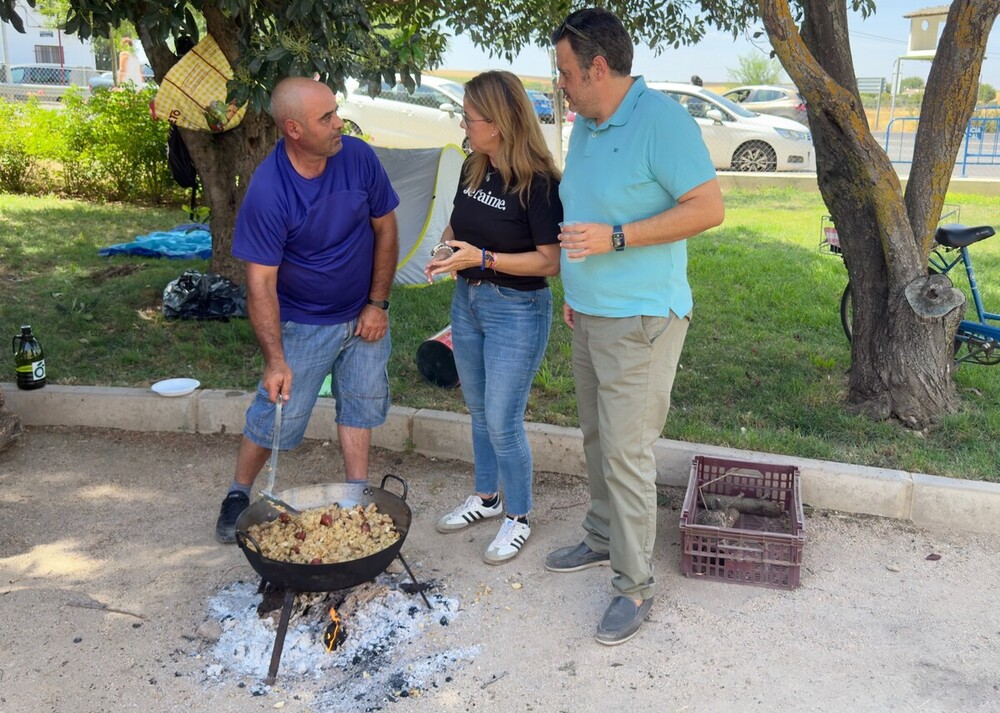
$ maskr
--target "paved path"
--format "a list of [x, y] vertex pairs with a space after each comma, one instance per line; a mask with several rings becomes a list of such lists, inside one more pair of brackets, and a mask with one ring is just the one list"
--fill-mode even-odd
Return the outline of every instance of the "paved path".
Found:
[[[577, 541], [588, 495], [581, 477], [538, 473], [532, 537], [518, 559], [494, 568], [480, 559], [497, 526], [490, 522], [444, 537], [432, 528], [437, 517], [465, 497], [471, 486], [470, 466], [462, 462], [377, 449], [373, 472], [395, 472], [407, 478], [414, 521], [403, 550], [417, 576], [460, 604], [450, 626], [430, 625], [423, 636], [376, 657], [409, 696], [378, 683], [385, 678], [348, 665], [350, 680], [330, 675], [316, 680], [280, 671], [276, 688], [263, 689], [258, 676], [238, 675], [213, 655], [207, 602], [227, 584], [255, 578], [239, 548], [216, 544], [211, 534], [221, 494], [231, 475], [238, 438], [231, 435], [30, 427], [17, 444], [0, 456], [0, 711], [275, 711], [421, 711], [795, 711], [938, 711], [1000, 712], [1000, 536], [925, 530], [897, 521], [816, 511], [809, 519], [800, 589], [784, 591], [685, 578], [680, 574], [679, 489], [665, 488], [656, 553], [658, 595], [650, 617], [636, 638], [620, 647], [607, 648], [593, 641], [593, 629], [612, 595], [607, 567], [556, 575], [541, 566], [548, 550]], [[282, 454], [278, 488], [343, 480], [337, 445], [311, 439], [294, 453]], [[447, 667], [422, 673], [421, 663], [445, 657]]]

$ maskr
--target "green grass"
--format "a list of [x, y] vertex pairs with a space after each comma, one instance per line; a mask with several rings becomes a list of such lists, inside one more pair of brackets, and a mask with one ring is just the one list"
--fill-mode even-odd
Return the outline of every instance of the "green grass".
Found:
[[[778, 189], [727, 193], [725, 225], [689, 242], [690, 272], [696, 306], [673, 393], [671, 415], [662, 435], [669, 438], [783, 454], [1000, 482], [1000, 369], [964, 365], [955, 376], [963, 404], [936, 429], [919, 435], [890, 422], [877, 423], [849, 413], [845, 403], [849, 348], [838, 321], [839, 297], [848, 277], [840, 259], [819, 249], [819, 225], [825, 209], [819, 195]], [[91, 205], [68, 200], [0, 195], [0, 328], [8, 340], [29, 322], [45, 348], [49, 379], [54, 383], [144, 387], [165, 376], [197, 377], [205, 388], [253, 389], [263, 364], [248, 321], [212, 322], [165, 321], [161, 314], [162, 292], [167, 283], [189, 268], [207, 271], [207, 262], [97, 256], [98, 248], [187, 221], [182, 210], [115, 205]], [[452, 283], [430, 286], [394, 288], [391, 314], [393, 346], [390, 373], [394, 404], [465, 412], [460, 390], [436, 388], [421, 379], [414, 356], [421, 342], [447, 325]], [[570, 332], [561, 321], [561, 283], [552, 280], [557, 306], [548, 351], [529, 401], [528, 420], [570, 426], [577, 424], [570, 361]], [[977, 274], [987, 306], [1000, 304], [1000, 238], [974, 246]], [[950, 194], [949, 202], [961, 205], [962, 222], [1000, 225], [1000, 208], [995, 198]], [[12, 362], [2, 380], [13, 381]]]

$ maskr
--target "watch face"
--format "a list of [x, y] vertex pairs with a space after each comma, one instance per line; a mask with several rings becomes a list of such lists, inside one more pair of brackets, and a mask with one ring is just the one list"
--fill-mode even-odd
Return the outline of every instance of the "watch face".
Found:
[[617, 232], [619, 233], [613, 233], [612, 237], [612, 241], [614, 249], [619, 251], [624, 249], [625, 245], [625, 239], [623, 233]]

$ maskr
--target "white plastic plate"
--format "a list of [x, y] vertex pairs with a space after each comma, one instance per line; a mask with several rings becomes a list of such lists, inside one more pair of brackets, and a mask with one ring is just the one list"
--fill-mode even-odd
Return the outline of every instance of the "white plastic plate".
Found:
[[188, 378], [173, 378], [160, 381], [152, 385], [151, 389], [156, 393], [162, 396], [169, 397], [177, 397], [187, 395], [191, 393], [200, 386], [200, 381]]

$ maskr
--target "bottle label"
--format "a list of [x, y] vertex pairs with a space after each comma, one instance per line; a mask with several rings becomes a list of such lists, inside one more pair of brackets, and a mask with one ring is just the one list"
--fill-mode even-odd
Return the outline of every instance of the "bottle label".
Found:
[[43, 359], [38, 361], [27, 364], [16, 366], [16, 372], [20, 375], [29, 375], [30, 380], [39, 381], [45, 379], [46, 375], [45, 361]]

